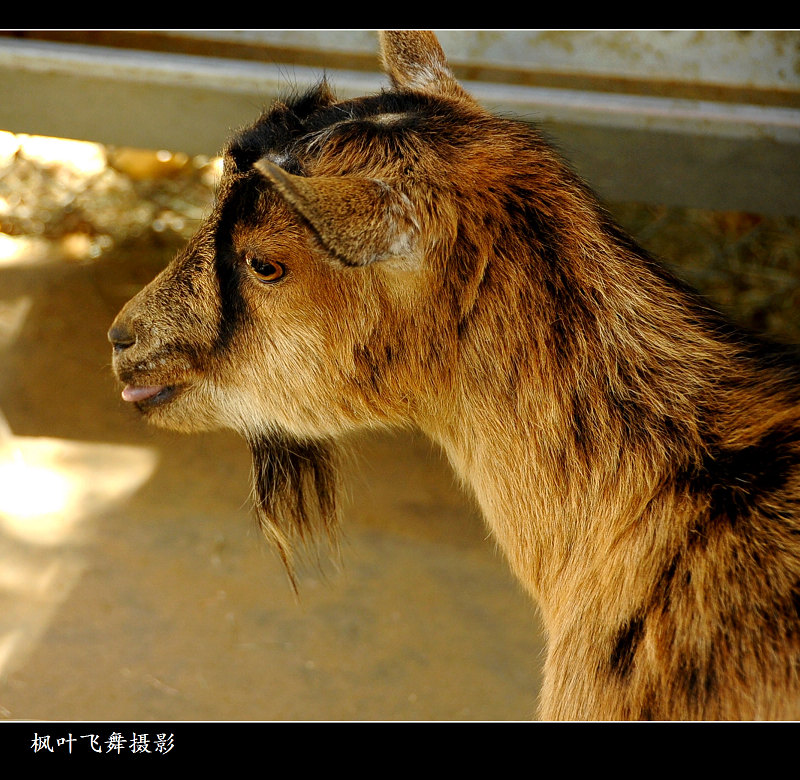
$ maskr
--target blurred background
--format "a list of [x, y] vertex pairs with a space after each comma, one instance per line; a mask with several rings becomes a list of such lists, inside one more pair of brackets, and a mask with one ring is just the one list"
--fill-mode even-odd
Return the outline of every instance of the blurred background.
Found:
[[[219, 168], [216, 155], [230, 131], [250, 121], [277, 95], [317, 80], [324, 71], [341, 97], [376, 91], [386, 82], [376, 71], [376, 36], [368, 31], [8, 31], [0, 36], [0, 441], [0, 718], [46, 720], [526, 720], [534, 715], [544, 646], [535, 609], [513, 580], [472, 504], [434, 448], [414, 435], [370, 435], [354, 443], [341, 570], [304, 573], [299, 603], [249, 514], [249, 456], [243, 442], [227, 432], [184, 437], [144, 427], [119, 398], [105, 333], [118, 309], [171, 259], [208, 210]], [[444, 31], [439, 36], [458, 74], [490, 109], [539, 122], [638, 240], [740, 322], [788, 343], [800, 343], [800, 40], [797, 32]]]

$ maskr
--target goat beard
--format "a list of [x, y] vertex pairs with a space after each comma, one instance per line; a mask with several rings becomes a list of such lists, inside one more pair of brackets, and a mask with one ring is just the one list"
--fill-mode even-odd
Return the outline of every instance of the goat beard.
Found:
[[333, 442], [324, 440], [302, 441], [279, 434], [269, 434], [247, 438], [252, 457], [253, 497], [256, 517], [260, 527], [282, 561], [293, 589], [297, 593], [296, 561], [298, 553], [313, 556], [315, 564], [321, 568], [323, 560], [320, 543], [326, 544], [328, 554], [324, 557], [330, 560], [332, 551], [338, 553], [338, 541], [339, 448]]

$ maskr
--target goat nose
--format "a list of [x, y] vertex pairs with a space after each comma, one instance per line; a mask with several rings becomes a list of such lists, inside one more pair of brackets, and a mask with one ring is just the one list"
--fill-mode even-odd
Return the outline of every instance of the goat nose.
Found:
[[136, 341], [136, 335], [123, 323], [114, 322], [108, 332], [108, 338], [112, 345], [115, 351], [121, 351], [133, 345]]

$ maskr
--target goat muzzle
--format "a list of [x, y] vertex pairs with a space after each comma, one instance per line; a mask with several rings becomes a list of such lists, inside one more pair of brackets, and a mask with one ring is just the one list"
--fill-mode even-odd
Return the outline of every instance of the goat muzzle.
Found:
[[107, 335], [109, 340], [112, 345], [115, 352], [120, 352], [132, 346], [136, 343], [137, 337], [125, 323], [115, 321], [109, 330]]

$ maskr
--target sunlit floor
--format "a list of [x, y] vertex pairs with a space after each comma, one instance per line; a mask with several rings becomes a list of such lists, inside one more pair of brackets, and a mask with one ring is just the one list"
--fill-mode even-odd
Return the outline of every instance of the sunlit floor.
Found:
[[186, 438], [145, 428], [122, 402], [109, 368], [108, 325], [121, 304], [173, 254], [175, 244], [129, 243], [111, 251], [79, 236], [55, 241], [42, 236], [0, 237], [0, 718], [42, 720], [526, 720], [535, 714], [542, 646], [535, 610], [508, 572], [473, 507], [456, 488], [449, 470], [424, 440], [373, 436], [363, 441], [351, 476], [341, 571], [323, 577], [311, 570], [302, 577], [300, 602], [296, 601], [281, 567], [258, 534], [249, 512], [248, 453], [242, 441], [226, 432]]
[[81, 557], [74, 553], [74, 544], [83, 534], [82, 521], [103, 511], [109, 505], [123, 500], [150, 478], [158, 459], [150, 448], [76, 442], [44, 437], [16, 437], [0, 415], [0, 579], [0, 638], [0, 674], [8, 674], [37, 640], [81, 573]]

